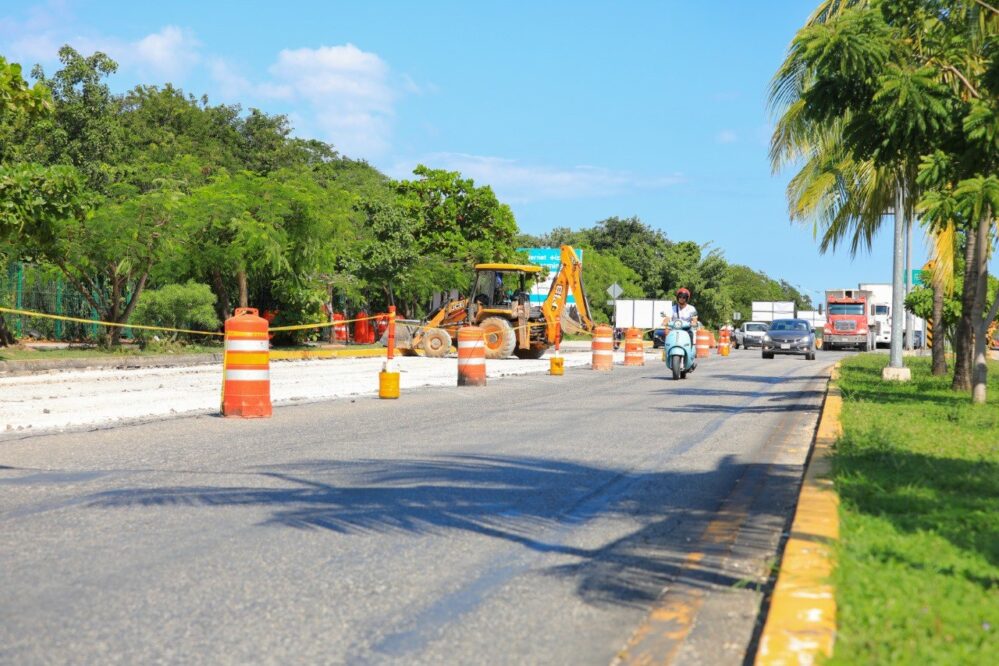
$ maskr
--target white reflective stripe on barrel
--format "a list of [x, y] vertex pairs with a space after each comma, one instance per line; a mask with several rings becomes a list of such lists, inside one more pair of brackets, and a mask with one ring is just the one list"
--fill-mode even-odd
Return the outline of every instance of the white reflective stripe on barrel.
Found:
[[257, 340], [247, 340], [227, 339], [225, 342], [225, 349], [228, 351], [269, 351], [269, 342], [267, 339]]
[[481, 357], [474, 357], [472, 358], [458, 358], [458, 366], [471, 365], [485, 365], [485, 358]]
[[269, 380], [269, 370], [253, 370], [231, 369], [227, 369], [225, 373], [225, 381], [265, 381]]
[[596, 349], [592, 351], [593, 355], [608, 356], [612, 356], [614, 351], [610, 350], [598, 350]]
[[484, 340], [478, 340], [464, 341], [459, 339], [458, 344], [458, 349], [467, 349], [484, 348]]
[[613, 338], [609, 337], [595, 337], [593, 338], [594, 342], [605, 343], [611, 343]]

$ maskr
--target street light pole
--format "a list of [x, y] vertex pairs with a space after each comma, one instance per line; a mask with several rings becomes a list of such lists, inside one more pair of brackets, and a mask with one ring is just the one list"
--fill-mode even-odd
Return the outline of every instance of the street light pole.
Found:
[[893, 263], [893, 284], [891, 318], [892, 324], [889, 365], [884, 368], [882, 375], [884, 380], [907, 381], [911, 380], [911, 371], [903, 364], [902, 349], [904, 285], [903, 276], [905, 258], [904, 235], [906, 225], [905, 188], [901, 183], [896, 192], [896, 200], [894, 212]]

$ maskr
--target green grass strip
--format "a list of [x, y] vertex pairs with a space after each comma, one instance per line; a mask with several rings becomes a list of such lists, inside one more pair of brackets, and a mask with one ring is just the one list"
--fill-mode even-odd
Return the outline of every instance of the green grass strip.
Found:
[[928, 358], [906, 358], [914, 379], [908, 384], [891, 384], [880, 380], [886, 356], [863, 354], [843, 362], [840, 384], [844, 400], [842, 415], [844, 434], [835, 449], [833, 474], [841, 502], [841, 539], [834, 581], [838, 607], [838, 635], [832, 664], [994, 664], [999, 652], [999, 363], [989, 364], [988, 405], [971, 405], [970, 395], [949, 390], [950, 377], [932, 377]]

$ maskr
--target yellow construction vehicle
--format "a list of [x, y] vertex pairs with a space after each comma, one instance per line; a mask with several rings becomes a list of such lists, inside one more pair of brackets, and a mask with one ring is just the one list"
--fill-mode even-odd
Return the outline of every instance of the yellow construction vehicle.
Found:
[[[569, 333], [590, 332], [594, 327], [582, 282], [580, 262], [571, 246], [561, 246], [560, 266], [545, 301], [539, 306], [531, 306], [530, 290], [542, 270], [540, 266], [498, 263], [478, 264], [468, 297], [454, 299], [437, 310], [425, 321], [416, 323], [401, 322], [397, 327], [397, 346], [404, 351], [422, 350], [426, 356], [439, 357], [448, 354], [459, 327], [474, 324], [484, 329], [486, 357], [492, 359], [514, 356], [527, 359], [539, 359], [564, 331]], [[568, 306], [566, 302], [570, 292], [575, 295], [575, 306]]]

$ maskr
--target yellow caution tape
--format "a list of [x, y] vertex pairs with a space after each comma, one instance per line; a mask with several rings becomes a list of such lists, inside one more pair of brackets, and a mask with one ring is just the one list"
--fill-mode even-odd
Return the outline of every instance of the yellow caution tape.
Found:
[[223, 336], [224, 334], [220, 332], [205, 331], [164, 327], [141, 325], [126, 323], [119, 323], [48, 314], [24, 310], [0, 307], [0, 312], [26, 316], [40, 318], [68, 321], [92, 325], [99, 325], [111, 327], [128, 328], [146, 330], [189, 333], [213, 336]]

